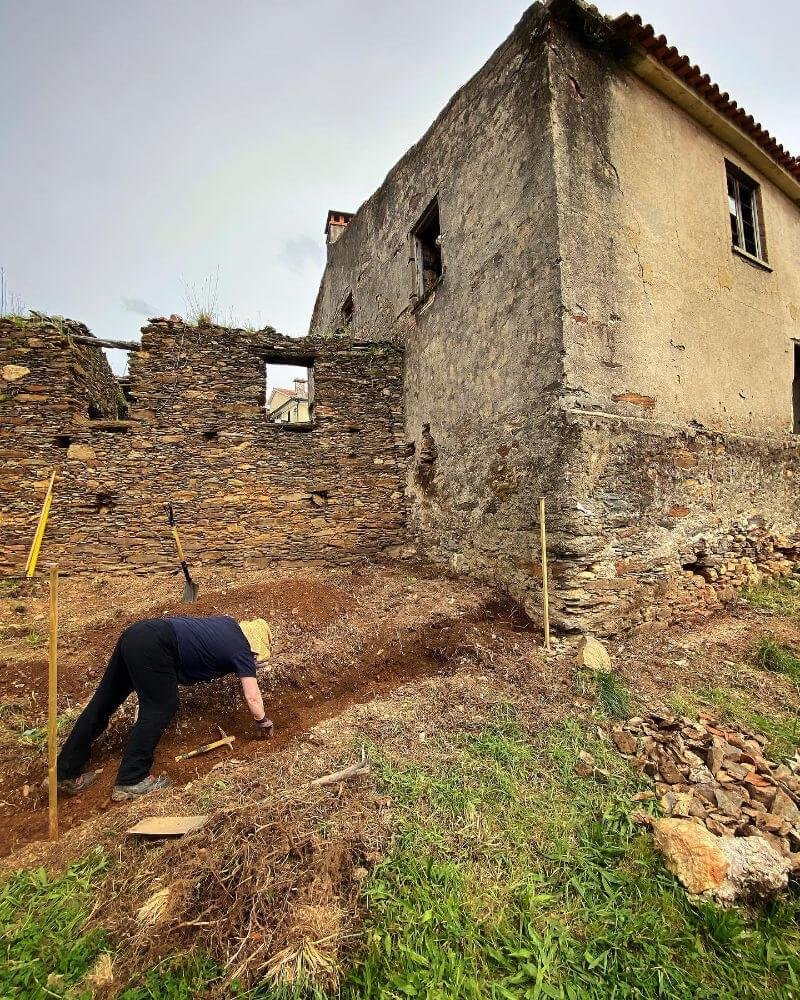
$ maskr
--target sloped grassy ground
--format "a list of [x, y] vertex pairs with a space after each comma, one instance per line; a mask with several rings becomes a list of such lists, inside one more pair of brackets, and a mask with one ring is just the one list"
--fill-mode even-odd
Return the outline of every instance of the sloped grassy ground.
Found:
[[[800, 996], [800, 895], [795, 891], [756, 915], [690, 900], [653, 853], [648, 835], [628, 819], [640, 781], [597, 731], [569, 721], [531, 737], [509, 707], [496, 710], [493, 720], [477, 732], [441, 733], [416, 757], [387, 757], [372, 749], [377, 777], [397, 816], [397, 831], [390, 851], [364, 881], [365, 920], [348, 970], [337, 994], [316, 992], [312, 987], [268, 987], [232, 995], [266, 998], [428, 998], [432, 1000], [647, 997], [706, 1000]], [[102, 876], [106, 860], [94, 854], [52, 882], [41, 872], [21, 873], [5, 886], [0, 902], [0, 997], [91, 997], [86, 977], [100, 952], [114, 947], [100, 935], [81, 935], [81, 922], [91, 903], [91, 888]], [[191, 1000], [213, 985], [216, 970], [200, 956], [183, 957], [172, 967], [153, 970], [144, 982], [122, 994], [125, 1000]], [[577, 777], [575, 767], [580, 751], [589, 750], [600, 768], [592, 778]]]

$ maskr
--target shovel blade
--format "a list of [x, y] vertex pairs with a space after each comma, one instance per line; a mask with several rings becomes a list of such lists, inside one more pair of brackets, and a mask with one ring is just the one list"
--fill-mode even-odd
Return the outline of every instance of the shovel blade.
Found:
[[183, 597], [182, 599], [183, 603], [196, 603], [197, 601], [199, 589], [199, 585], [195, 583], [186, 581], [184, 587]]

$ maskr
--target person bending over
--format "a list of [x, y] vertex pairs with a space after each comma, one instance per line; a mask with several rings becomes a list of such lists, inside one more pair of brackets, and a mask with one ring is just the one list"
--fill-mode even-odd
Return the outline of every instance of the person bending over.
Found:
[[97, 772], [84, 771], [93, 744], [108, 725], [111, 716], [135, 690], [139, 704], [138, 718], [132, 729], [111, 797], [113, 801], [124, 801], [164, 787], [170, 783], [166, 775], [156, 776], [150, 774], [155, 748], [179, 706], [178, 686], [210, 681], [231, 673], [237, 674], [259, 735], [272, 737], [273, 724], [266, 716], [255, 667], [269, 659], [272, 635], [268, 623], [262, 619], [239, 622], [227, 616], [181, 617], [144, 620], [127, 627], [121, 634], [97, 690], [76, 721], [57, 759], [58, 788], [69, 795], [81, 792], [95, 780]]

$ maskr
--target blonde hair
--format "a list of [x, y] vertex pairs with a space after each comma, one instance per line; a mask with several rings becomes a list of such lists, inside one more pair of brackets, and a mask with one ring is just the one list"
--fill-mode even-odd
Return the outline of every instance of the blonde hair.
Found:
[[271, 655], [271, 648], [273, 636], [271, 628], [267, 621], [263, 619], [256, 619], [248, 621], [240, 621], [239, 625], [257, 661], [263, 662], [269, 660]]

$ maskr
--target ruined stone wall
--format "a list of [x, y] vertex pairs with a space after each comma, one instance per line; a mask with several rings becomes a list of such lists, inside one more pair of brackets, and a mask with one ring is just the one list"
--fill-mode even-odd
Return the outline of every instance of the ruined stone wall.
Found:
[[[457, 570], [496, 580], [518, 597], [537, 591], [540, 583], [531, 570], [538, 553], [536, 510], [539, 494], [556, 490], [559, 476], [559, 437], [550, 426], [561, 374], [556, 199], [552, 154], [545, 14], [539, 7], [531, 9], [481, 71], [455, 95], [424, 137], [397, 164], [331, 247], [311, 326], [313, 332], [333, 331], [341, 322], [341, 305], [352, 292], [358, 336], [390, 339], [406, 348], [406, 436], [414, 451], [408, 483], [412, 522], [420, 552]], [[438, 195], [445, 277], [422, 305], [412, 298], [414, 269], [411, 232], [434, 197]]]
[[[288, 561], [345, 563], [390, 554], [403, 544], [406, 515], [403, 488], [406, 472], [402, 418], [402, 351], [388, 345], [359, 344], [348, 338], [291, 340], [268, 329], [257, 333], [160, 321], [143, 329], [142, 351], [131, 357], [129, 420], [88, 418], [88, 385], [98, 393], [111, 376], [98, 348], [70, 349], [67, 333], [55, 322], [6, 323], [0, 323], [0, 366], [17, 365], [30, 370], [4, 385], [0, 402], [0, 572], [21, 571], [51, 468], [59, 467], [53, 506], [41, 560], [58, 560], [64, 572], [146, 572], [174, 567], [172, 543], [165, 520], [163, 503], [173, 502], [190, 563], [264, 567]], [[264, 410], [265, 360], [313, 364], [315, 407], [313, 426], [268, 424]]]
[[119, 388], [101, 350], [75, 342], [74, 336], [90, 336], [83, 324], [65, 320], [29, 321], [13, 318], [0, 318], [0, 571], [19, 571], [24, 565], [51, 471], [65, 462], [76, 428], [89, 423], [89, 411], [108, 418], [117, 418], [121, 399]]
[[[561, 3], [570, 26], [556, 19], [551, 34], [555, 150], [562, 257], [561, 261], [567, 405], [672, 421], [693, 421], [723, 432], [770, 435], [791, 432], [794, 343], [800, 336], [800, 208], [759, 170], [632, 71], [616, 42], [596, 30], [596, 17], [582, 30], [572, 2]], [[726, 180], [726, 159], [759, 183], [769, 268], [762, 267], [732, 250]]]
[[573, 411], [565, 424], [567, 471], [571, 496], [562, 498], [553, 514], [551, 538], [552, 601], [556, 622], [563, 628], [612, 634], [628, 626], [700, 618], [737, 595], [742, 586], [789, 574], [800, 560], [797, 507], [800, 472], [800, 442], [791, 439], [728, 435], [631, 418]]

